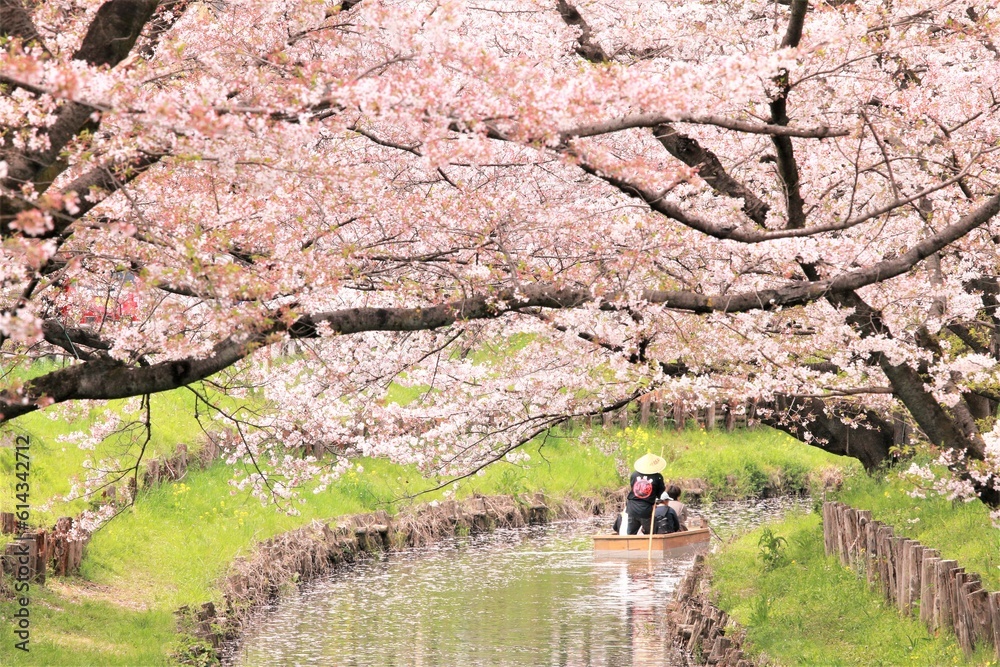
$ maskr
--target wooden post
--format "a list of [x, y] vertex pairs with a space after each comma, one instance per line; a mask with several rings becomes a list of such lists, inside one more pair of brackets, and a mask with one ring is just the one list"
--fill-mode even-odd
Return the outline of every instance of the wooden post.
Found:
[[605, 431], [611, 428], [613, 417], [612, 413], [610, 411], [606, 411], [602, 413], [602, 425]]
[[979, 583], [974, 580], [970, 581], [968, 573], [956, 572], [955, 631], [958, 642], [966, 656], [971, 656], [974, 650], [974, 622], [969, 603], [969, 594], [980, 587]]
[[856, 561], [867, 570], [869, 561], [869, 557], [867, 547], [867, 528], [870, 522], [870, 517], [865, 515], [866, 513], [862, 511], [857, 511], [856, 538]]
[[14, 534], [17, 530], [16, 514], [12, 512], [0, 513], [0, 533], [5, 534]]
[[682, 430], [685, 425], [685, 415], [684, 404], [682, 400], [678, 399], [673, 403], [673, 416], [674, 426], [677, 431]]
[[989, 592], [983, 589], [980, 583], [978, 588], [969, 592], [967, 602], [971, 616], [974, 639], [976, 643], [986, 643], [991, 644], [993, 640], [992, 629], [992, 619], [989, 602]]
[[952, 585], [954, 572], [957, 568], [957, 561], [951, 560], [939, 560], [935, 565], [935, 591], [934, 624], [935, 629], [946, 628], [953, 628], [953, 603], [954, 597]]
[[878, 539], [878, 529], [879, 523], [875, 521], [870, 521], [866, 526], [866, 533], [865, 537], [867, 549], [867, 555], [866, 582], [871, 589], [875, 588], [879, 581], [879, 562]]
[[864, 555], [865, 539], [861, 527], [862, 517], [860, 512], [852, 508], [849, 517], [851, 525], [851, 555], [852, 561], [856, 563], [863, 561]]
[[619, 421], [620, 427], [623, 431], [629, 427], [629, 415], [628, 404], [619, 409]]
[[716, 429], [716, 405], [714, 401], [706, 407], [705, 429], [709, 431]]
[[897, 607], [901, 614], [909, 614], [910, 598], [910, 590], [909, 586], [912, 573], [910, 570], [910, 558], [915, 541], [905, 538], [900, 538], [898, 543], [897, 570], [896, 582], [897, 586], [896, 595]]
[[736, 424], [735, 405], [731, 400], [726, 406], [725, 419], [725, 428], [727, 432], [734, 432]]
[[50, 551], [53, 570], [54, 575], [65, 576], [70, 572], [70, 544], [68, 540], [68, 534], [71, 529], [73, 521], [71, 517], [61, 517], [57, 521], [53, 530], [53, 545]]
[[210, 438], [205, 444], [203, 448], [203, 458], [204, 458], [206, 467], [219, 456], [219, 447], [215, 440]]
[[989, 594], [989, 602], [993, 643], [997, 659], [1000, 660], [1000, 592], [993, 592]]
[[39, 530], [34, 533], [35, 569], [33, 578], [44, 585], [46, 578], [46, 565], [48, 554], [46, 547], [46, 530]]
[[152, 459], [147, 463], [146, 478], [146, 487], [156, 486], [159, 482], [160, 476], [160, 461], [157, 459]]
[[731, 645], [731, 640], [724, 636], [718, 636], [715, 640], [710, 654], [708, 658], [709, 662], [719, 663]]
[[952, 613], [952, 622], [951, 627], [961, 647], [960, 627], [963, 621], [962, 606], [962, 586], [964, 583], [964, 568], [957, 567], [952, 569], [949, 574], [950, 580], [949, 584], [950, 602]]
[[640, 397], [640, 412], [639, 419], [640, 423], [644, 428], [649, 424], [651, 396], [647, 394]]
[[924, 554], [921, 567], [921, 589], [920, 596], [921, 602], [919, 619], [923, 622], [930, 632], [934, 632], [936, 628], [934, 613], [936, 602], [936, 578], [935, 573], [937, 564], [940, 560], [937, 550], [926, 549]]
[[33, 535], [26, 533], [22, 533], [19, 538], [27, 547], [28, 553], [28, 557], [27, 561], [28, 565], [28, 575], [29, 579], [34, 580], [37, 569], [38, 552], [37, 551], [37, 543]]
[[851, 552], [851, 543], [848, 512], [850, 508], [845, 505], [838, 503], [836, 506], [837, 519], [836, 520], [838, 539], [837, 549], [840, 555], [840, 561], [845, 567], [849, 567], [851, 563], [850, 550]]
[[924, 555], [926, 548], [921, 544], [914, 542], [910, 552], [910, 559], [908, 567], [910, 573], [909, 580], [909, 589], [907, 594], [908, 602], [908, 606], [906, 610], [907, 615], [913, 616], [914, 606], [920, 602], [921, 597], [922, 579], [922, 564]]
[[831, 537], [832, 533], [831, 518], [831, 510], [832, 502], [828, 501], [823, 503], [822, 508], [822, 516], [823, 534], [825, 555], [828, 556], [832, 555], [832, 541]]
[[82, 540], [74, 540], [69, 542], [70, 546], [70, 555], [67, 574], [78, 572], [82, 561], [82, 554], [84, 543]]
[[856, 563], [861, 566], [865, 567], [867, 572], [868, 563], [867, 542], [867, 527], [871, 520], [871, 513], [863, 510], [856, 510], [854, 517], [854, 547], [853, 552]]
[[752, 430], [756, 428], [756, 425], [753, 420], [755, 420], [757, 408], [757, 399], [750, 399], [747, 404], [746, 409], [746, 425], [748, 429]]
[[893, 580], [890, 578], [892, 571], [891, 563], [892, 559], [891, 546], [892, 530], [889, 526], [879, 523], [876, 529], [876, 546], [878, 558], [877, 564], [878, 568], [878, 580], [879, 589], [884, 597], [888, 600], [892, 601]]

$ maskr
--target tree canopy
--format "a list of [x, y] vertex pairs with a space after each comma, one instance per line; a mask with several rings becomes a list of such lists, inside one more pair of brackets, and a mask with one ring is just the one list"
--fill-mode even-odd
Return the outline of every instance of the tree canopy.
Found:
[[[271, 470], [245, 482], [278, 493], [318, 470], [314, 462], [291, 459], [284, 448], [315, 441], [339, 454], [377, 454], [447, 472], [466, 471], [510, 452], [527, 438], [567, 418], [614, 409], [650, 391], [697, 402], [760, 399], [765, 420], [815, 445], [877, 465], [889, 455], [893, 415], [911, 422], [928, 441], [945, 450], [981, 497], [995, 499], [999, 456], [993, 423], [997, 405], [1000, 130], [998, 12], [992, 2], [727, 1], [487, 0], [297, 2], [116, 0], [39, 4], [0, 0], [0, 187], [0, 349], [6, 374], [0, 407], [4, 422], [49, 405], [133, 397], [187, 386], [211, 403], [199, 383], [273, 407], [255, 415], [215, 406], [234, 425], [232, 459]], [[53, 353], [66, 362], [37, 372], [9, 372]]]

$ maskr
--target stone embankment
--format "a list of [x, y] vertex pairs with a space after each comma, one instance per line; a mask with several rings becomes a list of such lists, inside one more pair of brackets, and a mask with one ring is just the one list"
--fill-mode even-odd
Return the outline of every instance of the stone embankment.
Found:
[[423, 546], [451, 536], [476, 534], [502, 528], [515, 528], [557, 520], [579, 518], [603, 514], [606, 509], [623, 505], [624, 490], [616, 490], [601, 497], [553, 500], [538, 494], [528, 497], [492, 496], [422, 505], [392, 517], [383, 511], [340, 518], [326, 523], [318, 521], [260, 543], [250, 556], [235, 560], [221, 586], [225, 602], [223, 610], [208, 602], [195, 609], [183, 607], [176, 612], [180, 631], [194, 640], [178, 658], [183, 662], [203, 664], [207, 653], [219, 658], [233, 650], [253, 612], [299, 584], [333, 572], [340, 567], [385, 553]]
[[728, 615], [709, 600], [710, 579], [704, 555], [698, 553], [692, 568], [679, 583], [667, 611], [668, 616], [667, 629], [669, 640], [684, 650], [694, 665], [715, 665], [719, 667], [752, 667], [767, 664], [759, 661], [754, 662], [746, 658], [741, 648], [745, 632], [729, 619]]

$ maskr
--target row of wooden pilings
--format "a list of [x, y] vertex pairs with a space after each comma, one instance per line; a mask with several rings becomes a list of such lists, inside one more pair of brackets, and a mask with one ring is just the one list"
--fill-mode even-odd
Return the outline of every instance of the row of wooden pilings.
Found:
[[85, 539], [75, 539], [71, 536], [75, 520], [70, 517], [60, 517], [52, 529], [23, 530], [14, 513], [0, 513], [0, 533], [18, 535], [15, 541], [8, 543], [5, 547], [0, 568], [5, 574], [9, 574], [19, 581], [37, 581], [44, 583], [47, 573], [62, 576], [77, 572], [81, 564]]
[[[17, 535], [16, 540], [7, 544], [0, 559], [0, 570], [13, 575], [19, 580], [44, 582], [47, 575], [64, 576], [77, 573], [81, 565], [84, 546], [89, 540], [89, 536], [73, 529], [79, 519], [60, 517], [51, 529], [38, 528], [30, 529], [20, 523], [15, 513], [0, 513], [0, 533]], [[189, 465], [188, 447], [184, 444], [178, 444], [173, 454], [148, 461], [142, 479], [143, 487], [148, 489], [165, 482], [179, 480], [186, 475]], [[101, 494], [101, 504], [119, 505], [136, 495], [135, 477], [128, 478], [126, 495], [119, 494], [113, 485], [106, 487]], [[218, 448], [212, 443], [203, 448], [194, 462], [204, 465], [218, 456]]]
[[571, 420], [571, 425], [579, 425], [585, 428], [601, 427], [608, 429], [617, 427], [623, 429], [636, 424], [643, 426], [657, 426], [662, 429], [666, 428], [683, 429], [691, 419], [707, 430], [723, 427], [728, 431], [732, 431], [739, 427], [754, 428], [757, 405], [755, 400], [743, 402], [718, 402], [703, 406], [681, 400], [670, 401], [656, 392], [651, 392], [630, 404], [613, 411], [607, 411], [598, 416], [588, 416]]
[[838, 555], [842, 564], [863, 570], [868, 584], [882, 591], [885, 597], [906, 615], [919, 614], [919, 618], [932, 633], [941, 630], [952, 630], [966, 655], [971, 655], [978, 644], [991, 644], [1000, 659], [1000, 592], [988, 592], [983, 589], [980, 575], [966, 571], [954, 560], [942, 559], [938, 551], [924, 546], [913, 540], [895, 535], [892, 527], [873, 520], [870, 510], [857, 510], [838, 502], [825, 502], [823, 508], [824, 544], [827, 555]]
[[697, 554], [692, 568], [681, 580], [667, 609], [668, 619], [668, 639], [690, 654], [697, 664], [714, 665], [718, 667], [752, 667], [765, 663], [756, 663], [746, 658], [741, 647], [744, 632], [734, 624], [730, 624], [728, 615], [709, 601], [706, 594], [708, 586], [704, 554]]

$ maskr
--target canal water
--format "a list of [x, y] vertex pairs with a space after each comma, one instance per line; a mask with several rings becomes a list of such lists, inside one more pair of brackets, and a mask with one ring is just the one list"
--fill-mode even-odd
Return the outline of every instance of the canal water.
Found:
[[[693, 555], [670, 559], [621, 559], [595, 556], [590, 537], [596, 532], [609, 532], [610, 518], [603, 517], [446, 540], [428, 548], [389, 555], [381, 560], [361, 563], [309, 584], [261, 612], [230, 664], [245, 667], [308, 665], [402, 667], [433, 666], [531, 667], [550, 666], [585, 667], [657, 667], [686, 664], [684, 657], [666, 644], [662, 610], [680, 579], [692, 565]], [[811, 501], [801, 498], [776, 498], [744, 503], [714, 503], [693, 510], [706, 518], [723, 539], [777, 517], [793, 508], [809, 509]]]

